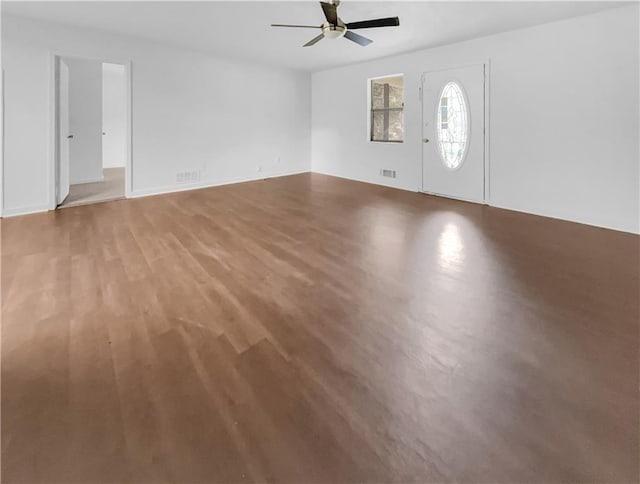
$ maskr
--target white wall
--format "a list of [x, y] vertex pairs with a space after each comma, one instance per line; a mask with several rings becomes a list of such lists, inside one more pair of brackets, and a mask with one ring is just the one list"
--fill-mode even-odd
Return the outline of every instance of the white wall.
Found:
[[[412, 190], [421, 187], [421, 109], [418, 94], [421, 73], [432, 69], [490, 59], [490, 205], [634, 232], [639, 232], [639, 146], [638, 93], [639, 87], [638, 4], [590, 15], [456, 44], [315, 73], [312, 82], [312, 171]], [[367, 78], [401, 72], [405, 74], [405, 142], [401, 144], [367, 143]], [[399, 177], [394, 180], [380, 177], [380, 168], [396, 169]]]
[[70, 184], [77, 184], [101, 181], [103, 179], [102, 164], [102, 65], [100, 61], [77, 58], [65, 58], [64, 62], [69, 66], [69, 125], [70, 133], [74, 135], [69, 144], [70, 176]]
[[126, 163], [126, 127], [127, 121], [126, 104], [126, 88], [125, 65], [105, 63], [102, 66], [102, 130], [104, 134], [102, 138], [102, 168], [109, 168], [124, 167]]
[[[50, 84], [52, 70], [51, 52], [121, 63], [131, 61], [132, 71], [133, 167], [132, 172], [133, 194], [138, 195], [190, 187], [211, 185], [310, 170], [310, 74], [217, 58], [200, 53], [118, 36], [2, 15], [2, 64], [5, 71], [5, 215], [48, 209], [52, 201], [51, 122], [52, 90]], [[177, 182], [178, 172], [196, 172], [201, 178], [197, 181]]]

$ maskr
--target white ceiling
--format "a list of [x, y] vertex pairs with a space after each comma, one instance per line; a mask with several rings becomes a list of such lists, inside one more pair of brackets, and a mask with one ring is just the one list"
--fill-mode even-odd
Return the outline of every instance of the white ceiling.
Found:
[[302, 48], [303, 44], [319, 33], [312, 29], [298, 29], [270, 28], [269, 23], [286, 23], [319, 25], [324, 19], [320, 5], [314, 1], [292, 2], [180, 2], [176, 1], [108, 2], [60, 2], [56, 1], [34, 2], [2, 2], [2, 13], [10, 14], [121, 34], [208, 52], [222, 56], [312, 71], [469, 39], [622, 6], [624, 2], [538, 2], [417, 2], [344, 0], [338, 10], [340, 17], [346, 22], [392, 16], [400, 16], [400, 27], [362, 30], [357, 31], [375, 41], [370, 46], [362, 47], [345, 39], [323, 40], [312, 47]]

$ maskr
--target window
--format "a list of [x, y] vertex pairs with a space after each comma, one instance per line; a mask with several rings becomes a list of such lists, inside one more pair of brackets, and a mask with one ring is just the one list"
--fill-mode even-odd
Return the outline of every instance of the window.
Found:
[[404, 99], [403, 76], [398, 75], [389, 77], [372, 79], [370, 89], [371, 94], [370, 105], [370, 140], [382, 142], [403, 142], [404, 121], [403, 117]]
[[453, 171], [462, 165], [466, 154], [469, 128], [468, 123], [469, 119], [466, 100], [461, 88], [458, 83], [452, 81], [446, 84], [443, 89], [440, 97], [437, 115], [437, 130], [440, 156], [445, 166]]

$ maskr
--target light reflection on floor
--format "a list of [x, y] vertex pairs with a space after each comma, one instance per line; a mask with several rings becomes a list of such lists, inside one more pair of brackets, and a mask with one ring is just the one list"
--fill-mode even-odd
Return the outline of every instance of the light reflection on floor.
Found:
[[457, 225], [453, 223], [447, 223], [439, 237], [438, 246], [438, 258], [439, 266], [445, 270], [459, 270], [460, 265], [464, 262], [465, 254], [463, 240]]

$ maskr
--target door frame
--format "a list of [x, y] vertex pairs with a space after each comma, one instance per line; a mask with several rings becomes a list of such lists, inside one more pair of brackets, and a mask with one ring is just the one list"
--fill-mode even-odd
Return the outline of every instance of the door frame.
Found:
[[[424, 157], [425, 143], [423, 142], [424, 134], [424, 94], [423, 92], [424, 82], [428, 74], [459, 68], [469, 67], [483, 65], [484, 69], [484, 139], [483, 162], [484, 166], [483, 195], [483, 200], [479, 201], [473, 200], [461, 199], [465, 201], [489, 205], [491, 200], [490, 193], [490, 84], [490, 80], [491, 60], [488, 58], [483, 61], [472, 62], [460, 64], [446, 65], [430, 69], [421, 73], [419, 78], [420, 90], [420, 102], [421, 122], [419, 143], [421, 143], [421, 151], [420, 168], [421, 177], [419, 191], [421, 193], [436, 195], [424, 190]], [[447, 197], [445, 198], [459, 199], [455, 197]], [[444, 196], [439, 193], [438, 196]]]
[[5, 130], [4, 87], [4, 67], [0, 71], [0, 217], [2, 217], [4, 213], [4, 162]]
[[131, 198], [133, 182], [132, 171], [132, 66], [131, 60], [126, 60], [109, 58], [85, 56], [57, 51], [50, 51], [50, 110], [49, 159], [47, 176], [49, 188], [49, 210], [55, 210], [57, 206], [56, 192], [58, 182], [59, 162], [58, 138], [57, 134], [59, 119], [59, 109], [57, 93], [59, 59], [63, 57], [77, 59], [90, 60], [123, 65], [125, 69], [126, 122], [125, 135], [125, 149], [126, 153], [125, 168], [125, 198]]
[[[70, 118], [69, 75], [70, 71], [68, 62], [59, 57], [56, 66], [56, 80], [57, 84], [56, 93], [56, 100], [58, 103], [58, 112], [56, 119], [55, 140], [57, 160], [56, 169], [55, 192], [55, 199], [57, 206], [61, 205], [69, 195], [70, 185], [70, 151], [71, 145], [68, 137], [70, 130]], [[65, 88], [67, 105], [64, 109], [66, 111], [66, 118], [65, 122], [67, 130], [66, 141], [62, 137], [62, 126], [60, 112], [62, 112], [63, 108], [59, 103], [62, 90], [62, 80], [63, 64], [65, 66], [64, 71], [66, 71], [66, 84]], [[60, 191], [62, 188], [61, 179], [63, 171], [65, 172], [66, 182], [64, 189], [66, 193], [63, 197]], [[59, 156], [62, 153], [63, 145], [66, 149], [66, 158], [64, 166]]]

